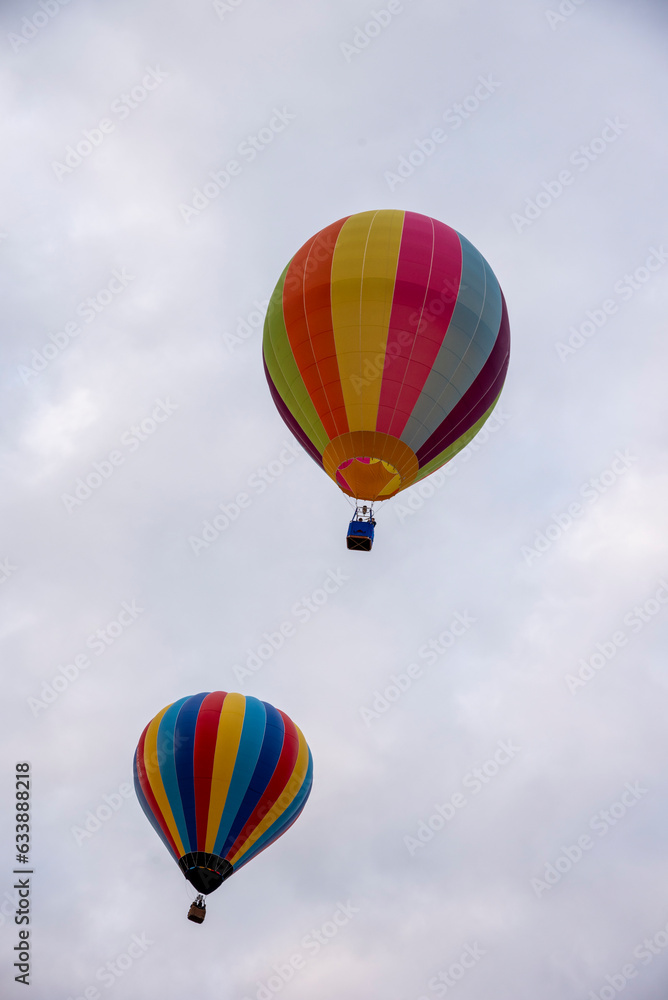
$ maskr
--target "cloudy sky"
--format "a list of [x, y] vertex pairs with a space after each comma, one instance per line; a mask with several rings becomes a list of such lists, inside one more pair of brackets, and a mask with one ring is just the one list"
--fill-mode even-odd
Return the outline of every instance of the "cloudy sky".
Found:
[[[15, 981], [14, 763], [31, 762], [31, 996], [39, 1000], [209, 997], [256, 1000], [413, 1000], [452, 995], [461, 1000], [661, 999], [668, 984], [668, 687], [665, 674], [668, 594], [665, 345], [668, 292], [666, 11], [661, 3], [602, 0], [381, 0], [116, 1], [6, 0], [0, 12], [3, 479], [0, 547], [3, 655], [0, 912], [2, 996], [24, 995]], [[294, 442], [274, 409], [261, 368], [261, 329], [265, 303], [290, 256], [317, 230], [343, 216], [372, 208], [402, 208], [434, 216], [465, 234], [489, 260], [507, 297], [512, 339], [510, 374], [493, 422], [431, 485], [406, 492], [381, 508], [372, 555], [346, 551], [347, 500]], [[192, 893], [129, 792], [134, 748], [144, 726], [163, 706], [187, 694], [220, 689], [255, 695], [285, 710], [301, 727], [314, 756], [314, 790], [298, 824], [212, 896], [203, 927], [184, 919]], [[295, 633], [251, 672], [259, 648], [287, 622]], [[326, 579], [337, 581], [325, 604], [312, 604]], [[218, 535], [204, 527], [226, 509]], [[252, 501], [234, 515], [240, 491]]]

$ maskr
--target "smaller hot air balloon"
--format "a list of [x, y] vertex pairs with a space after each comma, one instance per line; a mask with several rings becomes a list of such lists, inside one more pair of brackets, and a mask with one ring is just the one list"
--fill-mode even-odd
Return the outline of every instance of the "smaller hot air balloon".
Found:
[[198, 895], [187, 917], [201, 924], [205, 914], [204, 896], [216, 890], [221, 883], [276, 840], [293, 824], [303, 809], [312, 787], [312, 756], [302, 732], [285, 713], [255, 697], [219, 691], [184, 697], [162, 709], [147, 725], [140, 738], [134, 757], [134, 780], [136, 793], [144, 813]]
[[319, 231], [298, 250], [281, 275], [270, 301], [264, 326], [263, 349], [265, 372], [274, 403], [288, 427], [309, 454], [345, 495], [358, 501], [347, 535], [348, 549], [371, 550], [374, 530], [373, 503], [395, 496], [440, 468], [469, 443], [493, 411], [503, 386], [509, 359], [509, 323], [503, 294], [489, 263], [463, 235], [436, 219], [408, 211], [378, 210], [349, 215]]

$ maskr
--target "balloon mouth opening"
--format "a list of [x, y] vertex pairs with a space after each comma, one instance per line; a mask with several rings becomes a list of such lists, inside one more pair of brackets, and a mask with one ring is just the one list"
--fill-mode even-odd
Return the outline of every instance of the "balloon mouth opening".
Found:
[[336, 481], [338, 486], [357, 499], [372, 501], [389, 497], [397, 491], [401, 484], [401, 476], [396, 467], [381, 458], [364, 456], [360, 456], [342, 461], [336, 471]]
[[222, 882], [233, 874], [233, 866], [227, 861], [219, 856], [202, 852], [191, 852], [180, 859], [178, 863], [187, 880], [191, 883], [198, 893], [207, 895], [218, 889]]
[[419, 463], [416, 455], [409, 446], [400, 440], [382, 432], [374, 431], [348, 431], [331, 440], [322, 453], [323, 468], [342, 491], [355, 499], [372, 501], [388, 499], [411, 484], [419, 471]]

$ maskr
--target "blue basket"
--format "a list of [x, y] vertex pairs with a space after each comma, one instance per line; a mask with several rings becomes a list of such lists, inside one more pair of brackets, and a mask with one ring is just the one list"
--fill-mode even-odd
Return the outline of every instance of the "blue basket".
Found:
[[369, 521], [356, 520], [354, 519], [350, 522], [347, 534], [347, 549], [354, 550], [370, 551], [372, 547], [374, 536], [374, 524]]

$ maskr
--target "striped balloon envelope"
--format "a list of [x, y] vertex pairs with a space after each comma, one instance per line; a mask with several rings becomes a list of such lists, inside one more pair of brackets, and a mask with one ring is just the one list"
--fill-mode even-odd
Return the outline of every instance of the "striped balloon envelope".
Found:
[[287, 715], [266, 702], [239, 694], [218, 691], [185, 697], [162, 709], [143, 731], [134, 758], [134, 786], [143, 811], [185, 875], [199, 893], [207, 894], [281, 836], [301, 814], [312, 786], [312, 756], [304, 736]]
[[447, 462], [472, 439], [494, 409], [504, 382], [509, 356], [509, 327], [504, 297], [489, 264], [470, 242], [449, 226], [418, 213], [381, 209], [353, 215], [333, 223], [308, 240], [287, 265], [270, 300], [264, 327], [263, 350], [266, 375], [274, 402], [288, 427], [306, 450], [348, 496], [371, 501], [388, 498], [416, 483]]

